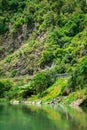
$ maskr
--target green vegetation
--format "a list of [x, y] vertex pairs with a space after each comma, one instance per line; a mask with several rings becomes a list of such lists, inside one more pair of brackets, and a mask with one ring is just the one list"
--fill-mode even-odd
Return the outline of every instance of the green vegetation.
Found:
[[[9, 78], [22, 77], [23, 75], [25, 80], [27, 79], [24, 77], [32, 77], [31, 80], [24, 81], [13, 81], [7, 85], [7, 81], [3, 83], [0, 80], [0, 97], [4, 98], [13, 99], [17, 99], [17, 98], [21, 100], [25, 98], [26, 99], [41, 98], [44, 102], [48, 100], [56, 97], [61, 95], [62, 97], [64, 88], [67, 87], [73, 92], [82, 91], [87, 88], [87, 54], [83, 51], [87, 49], [87, 5], [86, 0], [72, 0], [74, 1], [66, 0], [42, 0], [44, 1], [38, 0], [31, 0], [33, 1], [27, 0], [0, 0], [0, 75], [1, 79], [4, 78], [9, 80]], [[58, 74], [63, 74], [66, 73], [72, 76], [68, 77], [67, 75], [63, 80], [62, 76], [58, 77]], [[66, 95], [71, 100], [70, 96]], [[66, 82], [67, 79], [67, 84]]]
[[0, 98], [3, 98], [7, 96], [8, 90], [9, 92], [12, 86], [12, 83], [9, 81], [7, 80], [3, 81], [5, 80], [1, 81], [0, 82]]
[[54, 98], [59, 97], [57, 96], [62, 96], [64, 89], [67, 85], [67, 83], [68, 79], [62, 78], [57, 80], [56, 81], [51, 87], [50, 87], [45, 91], [44, 91], [42, 99], [43, 102], [49, 101], [53, 99]]
[[[63, 98], [60, 103], [67, 105], [71, 104], [72, 102], [78, 100], [79, 99], [83, 99], [83, 102], [85, 98], [86, 99], [87, 99], [87, 89], [85, 87], [85, 89], [74, 91], [76, 92], [73, 92], [66, 97]], [[85, 100], [85, 101], [86, 104], [86, 100]], [[86, 106], [87, 104], [84, 105]]]
[[87, 87], [87, 57], [85, 57], [80, 64], [73, 73], [69, 81], [70, 85], [69, 83], [69, 87], [73, 90], [71, 91], [74, 91], [78, 89], [82, 89]]

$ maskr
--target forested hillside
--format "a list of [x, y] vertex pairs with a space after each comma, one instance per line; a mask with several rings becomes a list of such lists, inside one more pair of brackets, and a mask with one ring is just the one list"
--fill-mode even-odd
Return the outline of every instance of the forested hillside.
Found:
[[[43, 102], [44, 102], [61, 95], [65, 97], [62, 100], [63, 103], [70, 104], [74, 100], [81, 98], [85, 100], [87, 99], [87, 93], [86, 89], [87, 85], [87, 0], [72, 0], [74, 1], [66, 0], [8, 0], [0, 0], [0, 79], [1, 77], [0, 84], [0, 98], [5, 97], [9, 99], [15, 98], [18, 99], [27, 98], [25, 99], [31, 100], [41, 98]], [[17, 77], [21, 77], [25, 78], [27, 77], [31, 77], [31, 80], [24, 82], [19, 82], [11, 80]], [[75, 99], [72, 99], [73, 92], [75, 96]], [[65, 77], [61, 76], [65, 74]], [[66, 92], [68, 88], [69, 92]]]

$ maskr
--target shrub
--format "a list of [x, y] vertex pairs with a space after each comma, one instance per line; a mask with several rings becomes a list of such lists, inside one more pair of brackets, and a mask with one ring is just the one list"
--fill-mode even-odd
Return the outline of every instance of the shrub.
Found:
[[25, 17], [24, 23], [26, 23], [28, 27], [32, 27], [32, 26], [34, 23], [34, 19], [32, 15], [30, 14], [27, 15], [27, 13]]
[[6, 59], [6, 62], [10, 63], [12, 59], [12, 56], [8, 56]]
[[8, 32], [8, 24], [6, 22], [5, 18], [1, 16], [0, 17], [0, 34], [5, 33], [7, 30]]
[[[27, 89], [27, 93], [26, 94], [30, 93], [28, 92], [33, 92], [33, 94], [40, 94], [41, 95], [43, 91], [47, 89], [49, 87], [56, 81], [57, 77], [57, 71], [55, 70], [47, 70], [49, 71], [45, 71], [37, 73], [34, 77], [30, 82]], [[29, 94], [28, 96], [30, 96]]]
[[16, 29], [20, 27], [23, 23], [23, 19], [19, 17], [19, 19], [18, 17], [14, 24], [14, 28]]
[[59, 45], [60, 45], [59, 40], [63, 35], [61, 31], [61, 29], [60, 31], [57, 27], [57, 29], [54, 29], [53, 32], [52, 32], [48, 35], [47, 42], [53, 43]]
[[70, 1], [68, 0], [66, 3], [66, 0], [65, 1], [64, 5], [63, 5], [61, 10], [63, 14], [64, 13], [72, 13], [75, 9], [75, 2], [74, 1]]
[[87, 57], [85, 57], [80, 64], [73, 73], [70, 79], [69, 80], [69, 87], [73, 90], [71, 91], [75, 91], [77, 89], [81, 89], [85, 87], [87, 87]]
[[46, 65], [50, 65], [48, 64], [52, 63], [54, 56], [53, 52], [51, 51], [46, 50], [42, 52], [42, 56], [40, 60], [40, 66], [43, 67]]
[[12, 87], [12, 83], [9, 81], [7, 80], [3, 81], [5, 80], [1, 81], [0, 82], [0, 98], [6, 97], [6, 96], [8, 92], [11, 88]]
[[63, 57], [63, 62], [66, 63], [71, 63], [72, 62], [73, 64], [73, 57], [74, 59], [73, 54], [66, 54], [64, 58]]
[[38, 73], [34, 78], [32, 82], [33, 88], [35, 89], [36, 93], [40, 93], [44, 91], [42, 90], [45, 90], [48, 86], [49, 82], [48, 84], [48, 80], [45, 73]]
[[10, 78], [11, 77], [15, 77], [17, 71], [15, 70], [11, 70]]
[[18, 7], [18, 0], [13, 1], [15, 0], [11, 0], [7, 3], [9, 4], [8, 7], [10, 10], [16, 10]]

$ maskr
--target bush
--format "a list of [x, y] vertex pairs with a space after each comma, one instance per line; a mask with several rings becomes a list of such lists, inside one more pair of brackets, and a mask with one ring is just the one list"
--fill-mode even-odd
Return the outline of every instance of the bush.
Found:
[[32, 27], [32, 26], [34, 23], [34, 19], [32, 15], [30, 14], [27, 15], [27, 13], [25, 17], [24, 23], [26, 23], [28, 27]]
[[42, 52], [42, 56], [40, 60], [40, 66], [43, 67], [46, 65], [50, 65], [52, 63], [54, 56], [53, 52], [51, 51], [46, 50]]
[[7, 3], [9, 4], [8, 7], [10, 10], [16, 10], [18, 7], [18, 0], [13, 1], [15, 0], [11, 0]]
[[36, 93], [42, 93], [48, 86], [49, 85], [48, 80], [45, 73], [39, 73], [35, 76], [34, 77], [34, 78], [32, 82], [33, 89], [35, 89]]
[[73, 54], [66, 54], [64, 58], [63, 57], [63, 62], [66, 63], [73, 63], [74, 62], [73, 59], [74, 58]]
[[53, 43], [59, 45], [60, 45], [59, 39], [63, 36], [62, 31], [61, 33], [61, 29], [60, 31], [57, 27], [57, 29], [54, 29], [53, 32], [51, 32], [48, 36], [47, 42]]
[[67, 0], [63, 1], [65, 2], [64, 5], [63, 5], [61, 10], [63, 14], [64, 12], [64, 14], [67, 13], [72, 13], [75, 9], [75, 2], [73, 1], [68, 1], [70, 0], [66, 1]]
[[8, 56], [6, 59], [6, 62], [10, 63], [12, 59], [12, 56]]
[[69, 87], [73, 90], [71, 91], [75, 91], [77, 89], [81, 89], [87, 87], [87, 57], [85, 57], [80, 64], [73, 73], [70, 79], [69, 80]]
[[5, 18], [0, 16], [0, 34], [2, 34], [6, 32], [7, 30], [8, 32], [8, 26], [6, 22]]
[[85, 19], [86, 16], [82, 14], [77, 15], [76, 13], [73, 17], [72, 15], [72, 19], [71, 17], [65, 25], [65, 30], [67, 30], [66, 33], [66, 35], [72, 37], [70, 36], [74, 36], [78, 33], [82, 31], [85, 27], [84, 23], [83, 25], [84, 22], [82, 21], [85, 21], [86, 17]]
[[0, 81], [0, 98], [6, 97], [8, 92], [8, 90], [9, 92], [12, 86], [12, 83], [11, 82], [7, 80], [6, 81], [2, 80], [4, 81]]
[[[27, 89], [27, 93], [26, 94], [30, 93], [28, 92], [33, 92], [33, 94], [40, 94], [41, 95], [43, 91], [47, 89], [49, 87], [56, 81], [57, 77], [57, 71], [55, 70], [48, 70], [50, 71], [45, 71], [37, 73], [34, 77], [30, 82]], [[28, 96], [30, 96], [29, 94]]]
[[17, 72], [17, 71], [13, 69], [14, 70], [11, 70], [10, 78], [11, 77], [15, 77], [15, 76]]

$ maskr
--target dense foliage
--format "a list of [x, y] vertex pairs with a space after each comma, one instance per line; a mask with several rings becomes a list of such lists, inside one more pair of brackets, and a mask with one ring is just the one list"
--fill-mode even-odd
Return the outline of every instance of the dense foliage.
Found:
[[12, 87], [12, 83], [10, 81], [6, 80], [4, 81], [0, 81], [0, 98], [8, 96], [7, 95], [8, 91], [10, 91], [11, 87]]
[[73, 91], [74, 91], [78, 89], [86, 88], [87, 86], [87, 57], [85, 57], [80, 64], [73, 73], [70, 79], [69, 84], [69, 85], [72, 90]]
[[83, 51], [87, 50], [87, 4], [86, 0], [72, 0], [74, 1], [66, 0], [28, 0], [0, 0], [0, 77], [6, 78], [10, 77], [31, 76], [33, 77], [31, 81], [25, 86], [18, 86], [18, 84], [13, 87], [10, 85], [4, 84], [0, 81], [0, 97], [8, 96], [9, 99], [13, 98], [20, 98], [18, 97], [26, 98], [34, 94], [39, 94], [40, 98], [42, 96], [43, 92], [47, 89], [58, 79], [57, 74], [67, 73], [71, 74], [71, 78], [69, 80], [69, 87], [74, 91], [78, 89], [82, 89], [86, 87], [87, 81], [86, 76], [87, 78], [87, 54]]

